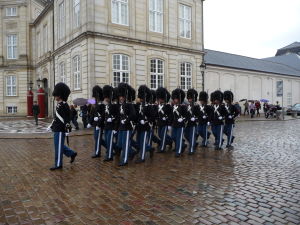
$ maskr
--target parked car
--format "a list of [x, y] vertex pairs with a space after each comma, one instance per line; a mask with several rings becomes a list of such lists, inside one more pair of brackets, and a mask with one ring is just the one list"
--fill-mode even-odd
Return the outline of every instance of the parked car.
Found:
[[298, 104], [294, 104], [291, 108], [288, 108], [286, 112], [287, 112], [287, 115], [291, 115], [293, 112], [297, 112], [297, 115], [300, 115], [300, 103], [296, 103]]

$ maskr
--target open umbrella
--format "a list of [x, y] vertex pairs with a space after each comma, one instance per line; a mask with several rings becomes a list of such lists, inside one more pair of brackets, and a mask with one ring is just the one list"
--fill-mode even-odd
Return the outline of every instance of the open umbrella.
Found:
[[269, 100], [265, 99], [260, 99], [260, 102], [264, 102], [265, 103], [269, 102]]
[[241, 99], [239, 102], [247, 101], [247, 99]]
[[94, 99], [89, 99], [88, 102], [90, 104], [96, 104], [96, 100]]
[[80, 106], [86, 105], [88, 102], [88, 100], [83, 98], [78, 98], [74, 100], [73, 99], [73, 104]]

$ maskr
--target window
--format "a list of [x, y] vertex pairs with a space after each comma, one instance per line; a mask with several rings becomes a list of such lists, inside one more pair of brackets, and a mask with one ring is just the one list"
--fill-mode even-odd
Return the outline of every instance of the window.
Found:
[[7, 114], [13, 114], [17, 113], [17, 106], [7, 106], [6, 109]]
[[129, 72], [130, 74], [129, 67], [129, 57], [126, 55], [118, 54], [114, 54], [113, 57], [113, 83], [114, 87], [117, 87], [119, 83], [123, 82], [125, 83], [129, 83]]
[[40, 57], [40, 34], [38, 31], [37, 36], [37, 41], [36, 39], [37, 42], [36, 44], [37, 48], [36, 46], [37, 52], [37, 56]]
[[59, 65], [59, 69], [60, 81], [64, 83], [66, 82], [65, 71], [65, 66], [64, 62], [61, 62]]
[[158, 32], [162, 33], [163, 31], [163, 0], [150, 0], [149, 3], [149, 30], [154, 32]]
[[128, 0], [112, 0], [112, 22], [118, 24], [124, 25], [128, 25]]
[[6, 79], [6, 96], [15, 96], [17, 95], [16, 90], [16, 76], [10, 75], [11, 76], [7, 76]]
[[63, 38], [65, 34], [65, 11], [64, 2], [61, 2], [59, 5], [59, 20], [58, 18], [59, 32], [58, 30], [59, 34], [59, 39]]
[[74, 24], [74, 28], [78, 28], [80, 25], [80, 0], [73, 0], [73, 16]]
[[151, 59], [150, 78], [151, 79], [150, 82], [151, 89], [156, 89], [164, 86], [164, 64], [163, 60], [157, 59]]
[[17, 16], [17, 8], [15, 7], [8, 7], [10, 8], [6, 8], [6, 16]]
[[47, 53], [48, 49], [48, 28], [46, 24], [43, 28], [43, 32], [44, 38], [43, 37], [44, 49], [44, 53]]
[[73, 59], [73, 72], [74, 86], [74, 90], [80, 90], [81, 88], [81, 83], [80, 66], [80, 58], [79, 56], [75, 56]]
[[180, 37], [187, 38], [191, 38], [191, 7], [184, 5], [180, 4], [179, 9], [179, 15]]
[[17, 57], [17, 35], [8, 35], [7, 38], [7, 58], [10, 59], [16, 59]]
[[181, 63], [180, 73], [181, 83], [181, 89], [185, 90], [186, 91], [191, 88], [192, 84], [192, 67], [190, 63]]

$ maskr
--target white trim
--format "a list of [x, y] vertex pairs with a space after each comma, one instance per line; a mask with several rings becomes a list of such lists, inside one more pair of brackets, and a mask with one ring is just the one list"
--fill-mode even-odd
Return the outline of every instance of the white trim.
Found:
[[113, 131], [111, 131], [111, 132], [110, 136], [111, 134], [110, 141], [109, 156], [109, 159], [111, 159], [112, 151], [113, 138], [114, 134], [113, 136]]
[[143, 148], [142, 156], [142, 160], [144, 160], [145, 156], [146, 147], [146, 143], [147, 131], [145, 131], [144, 134]]
[[62, 141], [61, 140], [62, 136], [62, 132], [59, 132], [59, 139], [58, 154], [58, 158], [57, 165], [55, 166], [59, 167], [60, 166], [61, 158], [60, 159], [61, 155], [61, 147]]
[[181, 128], [181, 133], [180, 138], [179, 142], [180, 140], [179, 150], [179, 154], [181, 154], [182, 148], [183, 134], [183, 128]]
[[[128, 0], [111, 0], [111, 19], [112, 23], [127, 26], [129, 26], [129, 13]], [[122, 15], [122, 10], [125, 9], [125, 15]], [[116, 13], [117, 15], [114, 14]], [[124, 7], [126, 8], [123, 8]]]

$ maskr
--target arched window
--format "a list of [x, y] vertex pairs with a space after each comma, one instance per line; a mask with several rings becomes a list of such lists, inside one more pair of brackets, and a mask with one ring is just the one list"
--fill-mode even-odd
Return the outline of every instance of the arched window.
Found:
[[186, 91], [191, 88], [192, 84], [192, 67], [191, 63], [190, 63], [184, 62], [186, 63], [181, 63], [180, 70], [181, 88]]
[[113, 69], [112, 67], [113, 75], [113, 86], [117, 88], [118, 84], [123, 82], [125, 83], [129, 83], [130, 68], [129, 65], [129, 58], [127, 55], [121, 54], [114, 54], [113, 57]]
[[78, 56], [73, 57], [73, 78], [74, 90], [80, 90], [81, 88], [81, 77], [80, 60], [80, 56], [76, 55]]
[[156, 89], [164, 86], [164, 61], [160, 59], [151, 59], [150, 64], [151, 64], [150, 69], [150, 85], [151, 89]]

